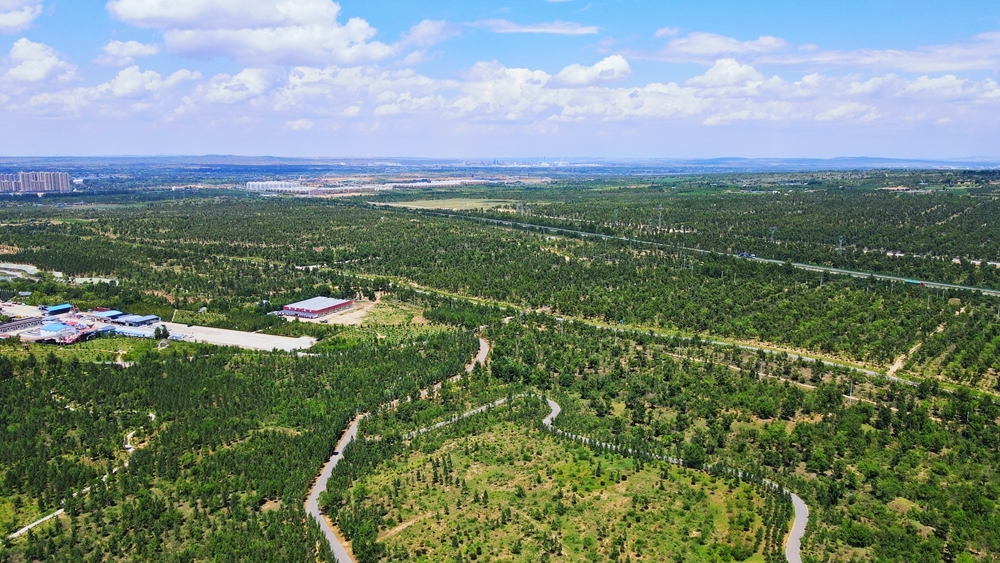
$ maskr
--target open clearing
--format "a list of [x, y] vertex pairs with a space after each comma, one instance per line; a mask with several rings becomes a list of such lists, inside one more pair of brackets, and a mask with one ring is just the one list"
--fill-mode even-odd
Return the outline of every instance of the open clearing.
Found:
[[388, 560], [425, 561], [462, 560], [499, 561], [619, 561], [702, 561], [731, 560], [736, 550], [739, 560], [763, 562], [757, 531], [762, 529], [762, 499], [748, 484], [735, 485], [700, 472], [653, 463], [640, 468], [634, 460], [612, 455], [595, 456], [591, 450], [515, 424], [502, 422], [479, 435], [449, 440], [433, 453], [415, 452], [387, 462], [372, 476], [357, 482], [346, 497], [355, 499], [355, 507], [382, 506], [387, 512], [377, 540], [385, 544]]
[[276, 349], [284, 351], [290, 351], [308, 349], [316, 343], [316, 339], [308, 337], [295, 338], [256, 333], [252, 333], [201, 326], [190, 326], [174, 323], [161, 323], [167, 328], [171, 335], [184, 335], [186, 340], [223, 346], [234, 346], [246, 349], [270, 351]]
[[511, 203], [511, 200], [476, 199], [473, 198], [454, 198], [450, 199], [444, 199], [422, 200], [406, 202], [399, 202], [384, 204], [393, 207], [401, 207], [419, 209], [439, 209], [460, 211], [460, 210], [483, 209], [490, 209]]
[[[351, 309], [316, 319], [299, 318], [298, 322], [304, 322], [345, 326], [362, 325], [393, 325], [426, 324], [426, 320], [422, 316], [423, 309], [412, 305], [401, 302], [393, 298], [384, 298], [379, 294], [376, 301], [355, 301], [355, 305]], [[293, 317], [288, 317], [288, 322], [293, 322]]]

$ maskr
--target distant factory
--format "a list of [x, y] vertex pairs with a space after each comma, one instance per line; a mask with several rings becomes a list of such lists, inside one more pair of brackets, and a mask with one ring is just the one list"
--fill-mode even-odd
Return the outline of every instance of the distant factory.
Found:
[[306, 194], [310, 193], [311, 188], [303, 186], [298, 182], [284, 181], [261, 181], [257, 182], [247, 182], [246, 187], [247, 191], [263, 193], [269, 192], [274, 193], [285, 193]]
[[294, 316], [303, 318], [314, 319], [323, 317], [352, 308], [355, 303], [351, 300], [337, 299], [326, 297], [314, 297], [314, 298], [284, 306], [281, 311], [277, 311], [271, 314], [286, 316]]
[[69, 174], [64, 172], [21, 172], [17, 174], [0, 174], [0, 193], [63, 193], [71, 191], [71, 183]]

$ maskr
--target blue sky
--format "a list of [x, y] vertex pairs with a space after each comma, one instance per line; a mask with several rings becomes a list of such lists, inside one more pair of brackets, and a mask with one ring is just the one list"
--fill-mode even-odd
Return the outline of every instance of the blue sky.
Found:
[[862, 1], [827, 2], [747, 1], [658, 2], [635, 0], [584, 1], [408, 2], [393, 0], [0, 0], [0, 128], [17, 134], [0, 136], [0, 155], [229, 154], [300, 156], [409, 156], [487, 158], [552, 156], [631, 157], [811, 157], [866, 156], [952, 158], [1000, 155], [1000, 2]]

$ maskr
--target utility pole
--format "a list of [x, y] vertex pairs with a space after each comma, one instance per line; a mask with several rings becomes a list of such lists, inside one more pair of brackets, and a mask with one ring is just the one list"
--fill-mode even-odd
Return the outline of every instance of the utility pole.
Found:
[[619, 222], [619, 215], [618, 210], [615, 210], [615, 216], [614, 225], [617, 229]]
[[842, 253], [843, 249], [843, 243], [844, 237], [840, 235], [838, 245], [838, 253]]
[[658, 228], [662, 230], [662, 223], [663, 207], [661, 204], [659, 207], [659, 217]]
[[777, 227], [772, 227], [771, 229], [771, 233], [770, 242], [773, 244], [775, 240], [775, 232], [776, 234]]

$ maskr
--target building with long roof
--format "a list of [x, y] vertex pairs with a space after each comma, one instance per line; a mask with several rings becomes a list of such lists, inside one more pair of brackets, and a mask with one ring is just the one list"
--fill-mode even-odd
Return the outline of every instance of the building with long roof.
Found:
[[303, 318], [318, 318], [351, 308], [354, 304], [353, 300], [338, 299], [326, 297], [315, 297], [313, 298], [284, 306], [282, 310], [278, 314], [289, 316], [295, 316]]

